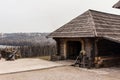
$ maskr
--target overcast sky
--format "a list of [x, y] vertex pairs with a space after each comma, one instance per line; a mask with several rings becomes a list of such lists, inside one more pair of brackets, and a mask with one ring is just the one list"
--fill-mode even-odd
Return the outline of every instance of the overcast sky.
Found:
[[112, 7], [115, 3], [119, 1], [120, 0], [0, 0], [0, 32], [4, 32], [2, 33], [9, 32], [51, 32], [55, 30], [63, 25], [72, 19], [81, 14], [89, 9], [91, 9], [105, 12], [109, 13], [120, 14], [120, 10], [112, 8]]

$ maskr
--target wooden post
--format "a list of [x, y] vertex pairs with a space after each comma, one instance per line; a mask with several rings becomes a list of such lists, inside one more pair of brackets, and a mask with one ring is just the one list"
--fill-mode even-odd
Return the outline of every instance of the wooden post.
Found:
[[81, 44], [81, 50], [85, 50], [85, 45], [83, 40], [80, 40]]
[[98, 55], [98, 49], [97, 45], [98, 39], [96, 39], [95, 42], [95, 57], [99, 56]]
[[60, 40], [56, 40], [57, 44], [57, 51], [56, 55], [59, 56], [60, 54]]
[[63, 54], [64, 58], [65, 60], [67, 57], [66, 48], [67, 50], [67, 43], [66, 42], [68, 41], [64, 40], [64, 45], [63, 43], [64, 51], [64, 56]]
[[90, 68], [92, 67], [93, 60], [94, 50], [94, 41], [88, 38], [89, 39], [85, 39], [85, 46], [86, 56], [88, 59], [87, 64], [89, 65], [85, 67]]

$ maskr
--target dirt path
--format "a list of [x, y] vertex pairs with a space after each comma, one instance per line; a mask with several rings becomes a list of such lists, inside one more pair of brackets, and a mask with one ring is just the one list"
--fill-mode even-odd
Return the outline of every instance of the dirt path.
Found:
[[22, 59], [18, 59], [14, 61], [10, 61], [0, 60], [0, 74], [12, 73], [17, 72], [27, 71], [31, 70], [42, 69], [54, 67], [59, 66], [63, 66], [63, 64], [56, 63], [51, 61], [41, 60], [43, 59], [31, 58], [26, 58]]
[[67, 66], [63, 67], [58, 67], [49, 69], [41, 70], [26, 72], [17, 73], [13, 74], [0, 75], [0, 80], [120, 80], [120, 77], [115, 77], [114, 75], [119, 76], [120, 76], [120, 74], [117, 73], [120, 73], [120, 72], [114, 72], [112, 76], [112, 74], [110, 73], [103, 74], [93, 71], [92, 71], [81, 69], [77, 67]]

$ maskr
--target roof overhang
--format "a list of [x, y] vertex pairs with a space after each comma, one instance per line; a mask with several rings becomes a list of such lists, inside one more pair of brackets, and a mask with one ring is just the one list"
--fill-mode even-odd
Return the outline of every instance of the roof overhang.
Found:
[[116, 3], [113, 7], [114, 8], [116, 8], [120, 9], [120, 1]]
[[120, 39], [115, 38], [108, 36], [104, 36], [103, 38], [114, 42], [119, 43], [120, 43]]

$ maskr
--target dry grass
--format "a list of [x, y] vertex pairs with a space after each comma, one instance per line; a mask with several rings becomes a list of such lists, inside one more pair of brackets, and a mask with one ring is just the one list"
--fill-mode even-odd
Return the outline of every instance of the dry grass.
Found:
[[45, 60], [50, 60], [50, 56], [41, 56], [37, 57], [37, 58]]

